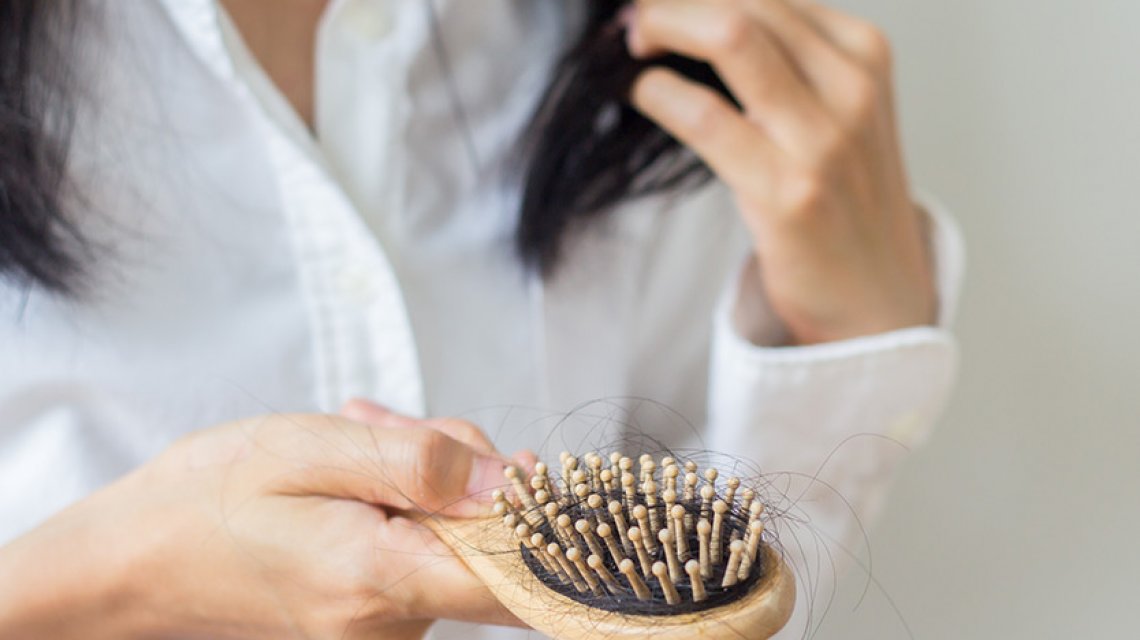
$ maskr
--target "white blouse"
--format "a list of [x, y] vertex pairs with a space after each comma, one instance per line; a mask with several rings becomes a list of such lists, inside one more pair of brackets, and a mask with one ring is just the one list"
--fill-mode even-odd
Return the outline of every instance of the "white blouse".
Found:
[[[231, 25], [212, 0], [100, 2], [102, 16], [78, 65], [83, 78], [72, 161], [81, 224], [94, 241], [85, 292], [69, 299], [0, 284], [0, 544], [30, 529], [55, 512], [144, 462], [189, 430], [253, 414], [336, 409], [351, 397], [365, 397], [414, 415], [461, 415], [481, 425], [505, 452], [527, 447], [545, 454], [607, 446], [636, 431], [672, 447], [709, 449], [753, 461], [787, 497], [775, 503], [795, 516], [777, 527], [804, 582], [827, 584], [800, 543], [815, 538], [858, 550], [857, 523], [871, 520], [905, 451], [921, 443], [941, 410], [954, 376], [956, 347], [948, 330], [964, 261], [953, 223], [931, 205], [941, 310], [940, 326], [913, 328], [837, 343], [795, 348], [749, 344], [729, 325], [737, 275], [749, 241], [724, 186], [715, 183], [692, 194], [653, 197], [627, 204], [573, 243], [561, 272], [546, 283], [522, 271], [511, 248], [517, 201], [509, 159], [573, 21], [577, 3], [524, 0], [333, 0], [317, 32], [316, 133], [309, 133], [249, 55]], [[437, 637], [506, 637], [505, 632], [451, 623], [436, 626]], [[769, 312], [768, 344], [779, 345], [781, 323]]]

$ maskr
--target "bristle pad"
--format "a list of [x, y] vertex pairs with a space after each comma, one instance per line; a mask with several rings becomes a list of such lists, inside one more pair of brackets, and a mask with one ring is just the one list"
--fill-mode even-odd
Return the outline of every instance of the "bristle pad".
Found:
[[[737, 500], [739, 478], [722, 478], [716, 469], [700, 471], [695, 462], [664, 458], [657, 464], [650, 455], [641, 455], [636, 475], [632, 458], [615, 452], [604, 458], [592, 452], [578, 457], [563, 453], [561, 474], [546, 476], [547, 466], [540, 466], [542, 479], [525, 481], [514, 467], [505, 472], [518, 498], [496, 510], [520, 541], [520, 551], [529, 569], [550, 588], [578, 602], [601, 609], [644, 615], [670, 615], [698, 611], [727, 604], [747, 593], [763, 574], [763, 506], [752, 489], [739, 492], [746, 500]], [[498, 501], [510, 500], [505, 494], [496, 494]], [[542, 540], [550, 543], [545, 548], [535, 542]]]

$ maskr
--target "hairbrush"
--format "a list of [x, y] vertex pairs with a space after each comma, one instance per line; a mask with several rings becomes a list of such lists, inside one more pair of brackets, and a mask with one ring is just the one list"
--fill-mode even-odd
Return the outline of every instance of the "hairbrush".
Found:
[[606, 459], [593, 452], [578, 458], [563, 452], [557, 476], [541, 461], [529, 477], [514, 466], [504, 470], [509, 486], [494, 492], [493, 518], [466, 520], [436, 518], [426, 521], [509, 610], [535, 629], [556, 638], [769, 638], [787, 623], [794, 601], [794, 577], [765, 536], [766, 508], [752, 488], [742, 488], [740, 478], [721, 479], [716, 469], [699, 470], [695, 462], [641, 455], [636, 473], [632, 459], [615, 452]]

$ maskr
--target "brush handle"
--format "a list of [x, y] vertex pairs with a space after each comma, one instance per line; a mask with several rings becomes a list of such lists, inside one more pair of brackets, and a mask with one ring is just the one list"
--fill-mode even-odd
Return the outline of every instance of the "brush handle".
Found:
[[590, 607], [570, 599], [547, 587], [524, 563], [518, 543], [497, 518], [465, 520], [429, 517], [422, 522], [434, 531], [484, 583], [502, 604], [524, 622], [540, 632], [560, 640], [582, 640], [598, 638], [653, 638], [657, 640], [705, 639], [710, 640], [764, 640], [771, 637], [785, 625], [791, 614], [795, 597], [794, 576], [780, 556], [769, 547], [764, 546], [766, 573], [742, 598], [719, 608], [693, 613], [664, 616], [629, 615]]

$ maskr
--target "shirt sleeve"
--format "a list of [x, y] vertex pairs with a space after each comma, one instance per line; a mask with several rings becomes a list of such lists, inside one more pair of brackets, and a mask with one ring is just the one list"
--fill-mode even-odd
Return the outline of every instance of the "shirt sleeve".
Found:
[[[958, 347], [948, 328], [956, 308], [965, 259], [959, 229], [936, 201], [922, 198], [930, 223], [928, 228], [940, 301], [938, 325], [909, 328], [855, 339], [802, 347], [761, 347], [741, 337], [731, 322], [741, 276], [728, 283], [714, 316], [709, 395], [709, 423], [704, 442], [714, 451], [727, 452], [758, 464], [771, 512], [785, 516], [772, 522], [786, 552], [816, 565], [844, 566], [864, 544], [863, 530], [880, 510], [889, 481], [906, 452], [925, 441], [945, 403], [955, 377]], [[776, 321], [759, 335], [777, 337], [782, 329]], [[831, 558], [817, 564], [822, 552]]]

